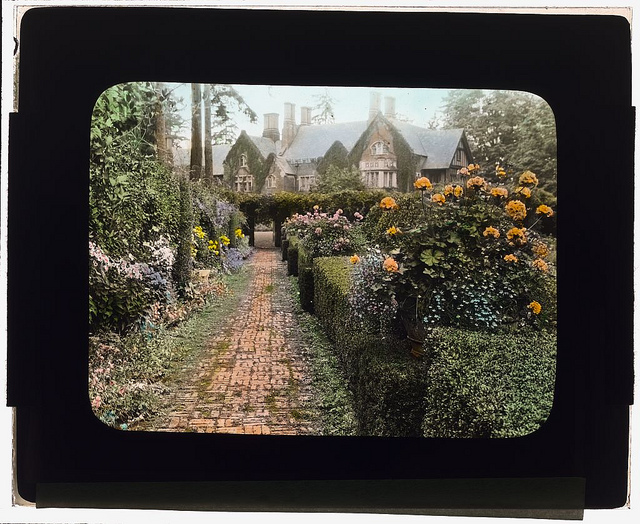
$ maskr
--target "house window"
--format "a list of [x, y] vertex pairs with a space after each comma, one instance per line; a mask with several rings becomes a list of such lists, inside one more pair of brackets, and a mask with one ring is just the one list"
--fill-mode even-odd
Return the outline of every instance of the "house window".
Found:
[[248, 165], [247, 160], [247, 155], [243, 153], [240, 157], [240, 167], [245, 167], [245, 169]]
[[274, 175], [271, 175], [267, 177], [267, 188], [271, 189], [276, 187], [276, 180]]
[[374, 155], [380, 155], [384, 154], [389, 153], [389, 149], [387, 144], [382, 141], [380, 141], [373, 143], [370, 149], [371, 149], [371, 153]]
[[457, 149], [454, 158], [454, 165], [457, 166], [465, 166], [466, 164], [466, 160], [464, 152], [465, 151], [461, 149]]

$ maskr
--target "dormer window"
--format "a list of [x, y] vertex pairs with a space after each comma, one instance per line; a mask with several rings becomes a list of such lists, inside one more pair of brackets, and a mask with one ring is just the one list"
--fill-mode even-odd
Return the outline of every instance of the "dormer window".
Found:
[[240, 157], [240, 167], [246, 168], [247, 166], [248, 168], [247, 156], [244, 152]]
[[371, 148], [371, 154], [376, 155], [380, 155], [384, 154], [389, 153], [389, 149], [388, 145], [384, 142], [383, 141], [379, 141], [372, 144]]

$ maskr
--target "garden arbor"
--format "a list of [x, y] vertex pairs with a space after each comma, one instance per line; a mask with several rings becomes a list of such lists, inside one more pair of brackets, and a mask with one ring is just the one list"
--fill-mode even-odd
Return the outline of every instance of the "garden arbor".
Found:
[[265, 195], [250, 193], [240, 193], [230, 192], [224, 198], [236, 204], [246, 217], [250, 245], [254, 245], [256, 224], [273, 223], [274, 241], [276, 247], [281, 247], [281, 227], [285, 220], [295, 213], [303, 213], [315, 206], [319, 206], [322, 210], [333, 211], [341, 208], [345, 214], [350, 216], [357, 211], [366, 216], [368, 211], [373, 205], [377, 204], [386, 193], [382, 191], [343, 191], [334, 193], [323, 194], [319, 193], [302, 193], [282, 192], [271, 195]]

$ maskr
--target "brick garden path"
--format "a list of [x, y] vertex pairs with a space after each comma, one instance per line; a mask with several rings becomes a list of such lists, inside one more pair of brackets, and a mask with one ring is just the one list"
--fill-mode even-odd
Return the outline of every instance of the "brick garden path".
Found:
[[[169, 415], [150, 423], [154, 431], [181, 431], [284, 435], [319, 434], [318, 416], [314, 409], [308, 353], [300, 340], [291, 294], [284, 288], [287, 284], [286, 265], [280, 258], [280, 252], [272, 247], [256, 250], [248, 265], [252, 279], [237, 311], [217, 330], [217, 334], [207, 344], [197, 362], [187, 365], [179, 374], [181, 378], [173, 385], [166, 411]], [[258, 234], [256, 240], [257, 247], [271, 241], [270, 233]]]

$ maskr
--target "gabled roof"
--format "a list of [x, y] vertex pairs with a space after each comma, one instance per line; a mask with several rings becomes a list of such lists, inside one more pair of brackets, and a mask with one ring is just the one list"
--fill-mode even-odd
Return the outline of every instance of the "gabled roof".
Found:
[[449, 168], [458, 145], [463, 136], [463, 129], [426, 129], [403, 122], [394, 120], [392, 123], [404, 138], [407, 142], [415, 154], [426, 157], [426, 162], [423, 162], [423, 169], [442, 169]]
[[251, 136], [247, 135], [250, 140], [254, 143], [260, 152], [262, 156], [266, 159], [268, 155], [272, 153], [277, 154], [277, 149], [276, 145], [270, 138]]
[[224, 173], [223, 161], [225, 160], [231, 148], [231, 144], [222, 144], [218, 145], [212, 145], [213, 167], [213, 175], [223, 175]]
[[368, 121], [359, 121], [357, 122], [341, 123], [333, 124], [301, 126], [289, 148], [283, 152], [283, 156], [290, 162], [297, 160], [308, 159], [322, 157], [335, 141], [340, 141], [348, 151], [350, 151], [367, 127]]

